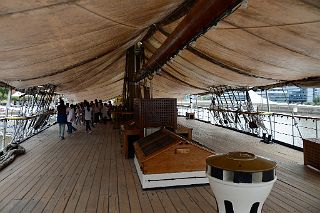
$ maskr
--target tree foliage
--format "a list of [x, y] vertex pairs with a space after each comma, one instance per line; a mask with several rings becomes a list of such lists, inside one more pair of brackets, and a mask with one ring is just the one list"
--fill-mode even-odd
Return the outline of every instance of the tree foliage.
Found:
[[314, 98], [314, 104], [316, 105], [320, 105], [320, 96], [318, 96]]
[[6, 99], [7, 99], [8, 89], [9, 88], [0, 87], [0, 102], [1, 102]]

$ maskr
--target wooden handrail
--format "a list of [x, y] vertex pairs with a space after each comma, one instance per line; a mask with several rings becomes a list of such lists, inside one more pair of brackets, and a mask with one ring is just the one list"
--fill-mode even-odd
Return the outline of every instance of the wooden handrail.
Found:
[[[247, 112], [243, 111], [243, 112], [236, 110], [218, 109], [211, 109], [208, 107], [198, 107], [196, 108], [211, 110], [215, 111], [228, 112], [243, 114], [248, 114], [252, 115], [256, 114], [263, 115], [271, 115], [292, 117], [306, 119], [319, 119], [320, 121], [320, 117], [305, 116], [301, 115], [296, 115], [292, 116], [292, 114], [286, 113], [268, 112], [264, 111], [254, 112]], [[188, 108], [191, 106], [189, 105], [177, 105], [177, 107], [183, 107]]]
[[8, 117], [0, 118], [0, 121], [9, 120], [29, 120], [40, 116], [45, 114], [49, 115], [47, 114], [54, 114], [54, 112], [50, 112], [52, 111], [44, 113], [31, 116], [16, 116]]

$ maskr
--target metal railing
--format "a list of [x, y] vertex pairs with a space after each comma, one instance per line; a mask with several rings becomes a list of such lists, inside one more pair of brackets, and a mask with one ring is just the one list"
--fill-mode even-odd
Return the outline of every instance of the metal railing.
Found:
[[50, 126], [54, 124], [55, 120], [55, 115], [53, 111], [46, 111], [48, 112], [43, 112], [36, 115], [28, 116], [12, 116], [0, 118], [0, 135], [2, 142], [0, 146], [1, 151], [7, 144], [12, 143], [20, 143], [38, 133]]
[[[308, 116], [303, 116], [291, 114], [267, 112], [241, 112], [236, 110], [214, 109], [210, 109], [206, 107], [200, 107], [192, 108], [189, 106], [178, 105], [178, 116], [186, 116], [186, 112], [195, 114], [195, 119], [216, 125], [247, 133], [263, 138], [269, 138], [269, 142], [277, 142], [302, 151], [303, 145], [302, 138], [319, 138], [320, 132], [320, 118]], [[260, 121], [256, 128], [249, 124], [253, 116], [258, 117]]]

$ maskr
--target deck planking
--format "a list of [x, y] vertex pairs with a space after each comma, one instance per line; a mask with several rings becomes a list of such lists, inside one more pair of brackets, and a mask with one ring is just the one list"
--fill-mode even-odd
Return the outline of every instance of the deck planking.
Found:
[[[94, 130], [92, 135], [87, 135], [81, 127], [76, 134], [67, 135], [65, 140], [60, 141], [57, 136], [57, 127], [52, 127], [22, 144], [28, 150], [25, 155], [19, 157], [10, 165], [0, 172], [0, 212], [7, 212], [134, 212], [217, 212], [217, 205], [209, 185], [204, 185], [142, 190], [132, 159], [125, 159], [121, 152], [119, 131], [113, 129], [111, 124], [103, 125], [98, 125]], [[278, 162], [278, 179], [263, 208], [263, 212], [320, 212], [320, 174], [304, 166], [302, 153], [297, 151], [274, 144], [269, 145], [260, 143], [258, 139], [250, 136], [246, 136], [232, 131], [219, 128], [197, 121], [179, 118], [179, 122], [194, 129], [194, 139], [218, 152], [227, 152], [237, 150], [246, 150], [273, 159]]]
[[277, 144], [267, 144], [260, 142], [260, 139], [255, 137], [243, 134], [227, 129], [215, 126], [195, 120], [187, 120], [184, 118], [178, 118], [179, 122], [186, 127], [193, 128], [195, 140], [214, 150], [218, 153], [226, 153], [232, 151], [244, 151], [253, 153], [276, 161], [278, 165], [277, 170], [277, 175], [278, 179], [273, 188], [271, 194], [268, 198], [264, 206], [264, 211], [277, 212], [320, 212], [320, 172], [303, 165], [303, 153]]

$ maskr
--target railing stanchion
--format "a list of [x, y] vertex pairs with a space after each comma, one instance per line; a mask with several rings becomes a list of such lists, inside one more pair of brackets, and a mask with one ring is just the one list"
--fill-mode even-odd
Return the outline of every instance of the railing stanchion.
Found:
[[276, 137], [275, 133], [276, 135], [276, 121], [275, 117], [276, 117], [274, 113], [273, 115], [274, 120], [273, 118], [274, 122], [274, 126], [273, 130], [274, 128], [273, 135], [274, 133], [273, 138], [274, 139], [276, 139], [275, 135]]
[[318, 122], [317, 118], [315, 121], [316, 129], [316, 138], [318, 138], [318, 124], [317, 120]]
[[5, 118], [3, 121], [3, 134], [2, 145], [2, 149], [4, 149], [5, 145], [6, 131], [7, 125], [7, 121]]
[[294, 146], [295, 143], [293, 142], [295, 142], [294, 137], [294, 114], [292, 111], [292, 145]]
[[[187, 111], [192, 110], [197, 113], [197, 119], [201, 121], [208, 122], [214, 125], [216, 124], [224, 126], [223, 121], [221, 124], [221, 119], [225, 119], [220, 117], [219, 118], [215, 117], [213, 113], [239, 113], [239, 116], [244, 115], [250, 116], [255, 115], [264, 117], [263, 122], [270, 123], [270, 127], [271, 131], [270, 135], [273, 140], [277, 140], [280, 143], [285, 143], [292, 146], [296, 148], [302, 148], [299, 137], [302, 138], [302, 134], [310, 134], [308, 135], [303, 135], [306, 137], [314, 137], [319, 138], [319, 118], [315, 117], [295, 115], [293, 111], [289, 114], [281, 113], [275, 113], [255, 112], [255, 113], [243, 111], [241, 112], [225, 109], [210, 109], [202, 107], [197, 107], [197, 110], [189, 107], [183, 106], [179, 106], [179, 111], [181, 114], [184, 110]], [[240, 125], [243, 121], [240, 119], [237, 124], [228, 126], [235, 130], [244, 131], [250, 133], [252, 128], [249, 128], [248, 122], [244, 121], [244, 128]], [[313, 126], [311, 127], [305, 125], [303, 126], [299, 126], [296, 118], [303, 119], [307, 119], [308, 121], [312, 121]], [[301, 132], [299, 128], [307, 129], [307, 132]], [[287, 118], [286, 121], [281, 121], [283, 117]], [[298, 131], [297, 136], [295, 136], [295, 131]], [[312, 132], [316, 131], [315, 136]], [[291, 122], [292, 123], [287, 119], [291, 118]], [[291, 125], [291, 130], [289, 129]], [[294, 129], [297, 128], [297, 130]]]

